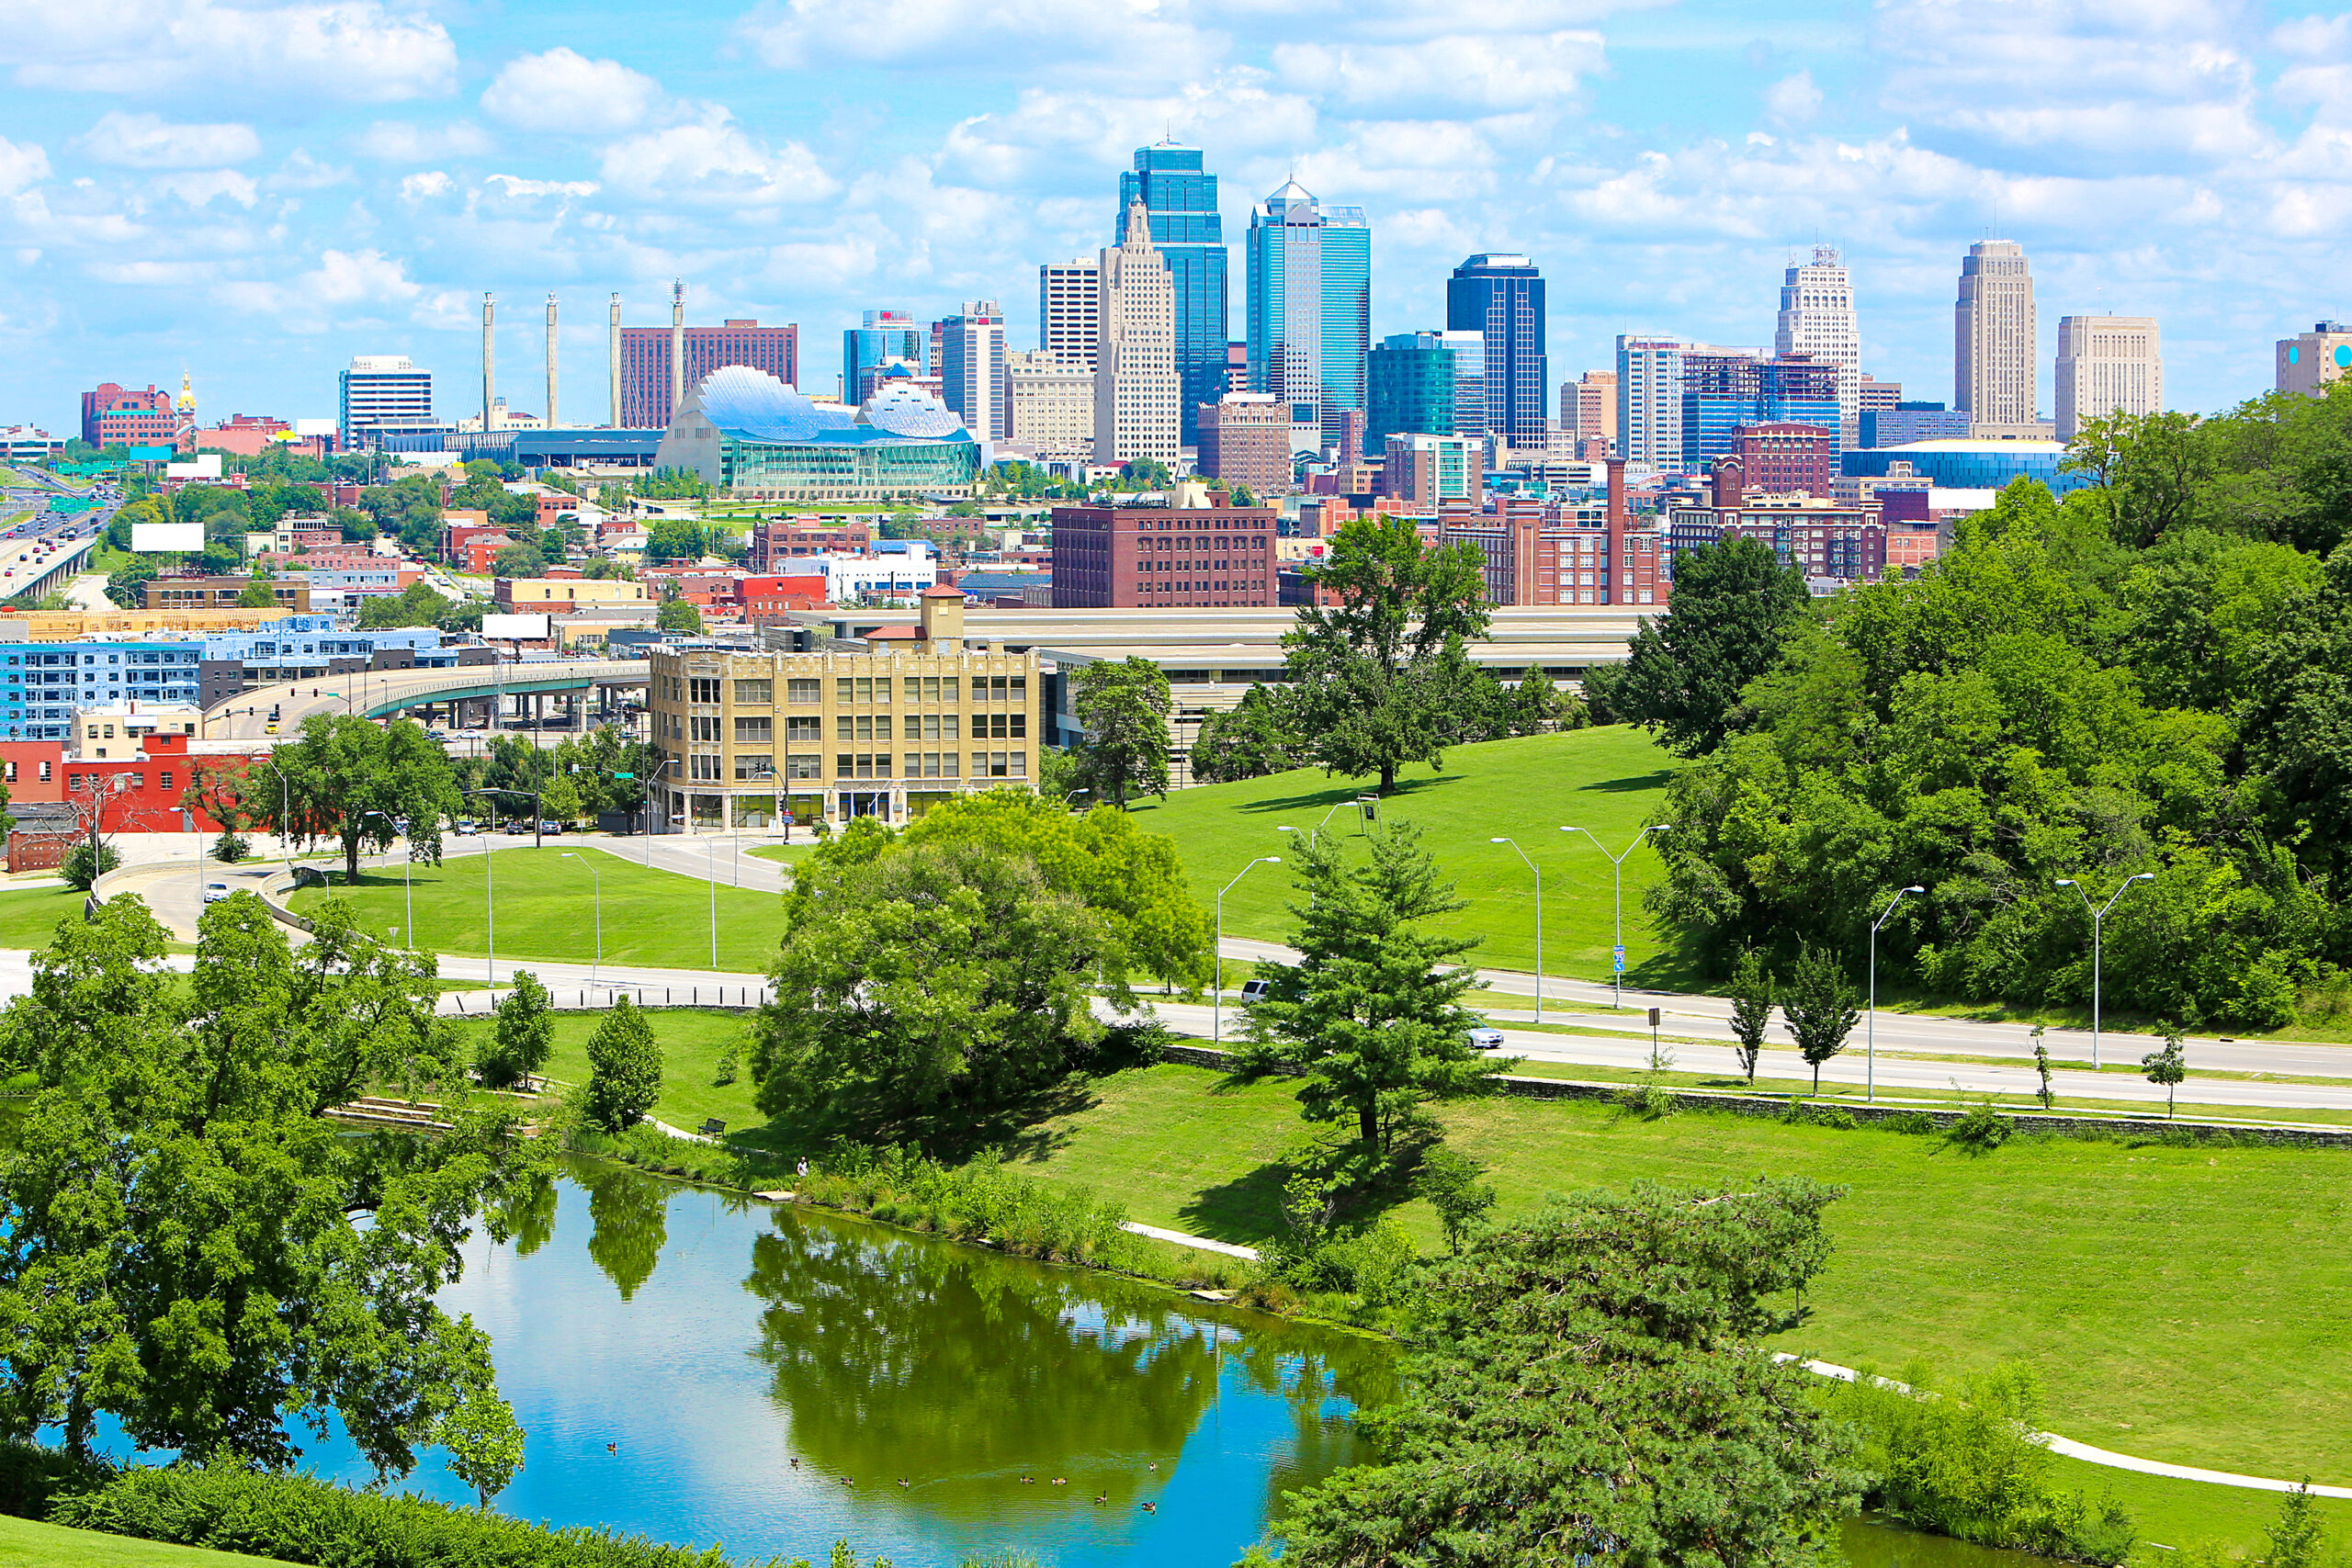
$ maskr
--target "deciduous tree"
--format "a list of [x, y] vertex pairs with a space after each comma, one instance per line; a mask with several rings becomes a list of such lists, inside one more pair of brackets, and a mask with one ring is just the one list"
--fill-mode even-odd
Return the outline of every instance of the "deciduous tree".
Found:
[[1100, 661], [1083, 666], [1072, 678], [1072, 710], [1086, 734], [1079, 748], [1082, 774], [1100, 799], [1124, 809], [1131, 794], [1167, 795], [1170, 754], [1167, 722], [1171, 705], [1169, 682], [1157, 664], [1138, 655], [1116, 662]]
[[2186, 1078], [2185, 1046], [2177, 1029], [2167, 1028], [2164, 1047], [2143, 1057], [2142, 1066], [2148, 1081], [2167, 1088], [2167, 1119], [2174, 1117], [2177, 1087]]
[[440, 863], [442, 821], [455, 816], [460, 805], [449, 760], [413, 720], [394, 720], [384, 727], [355, 716], [313, 714], [304, 720], [299, 739], [277, 749], [269, 760], [286, 785], [281, 791], [257, 788], [254, 813], [276, 831], [311, 840], [333, 839], [340, 841], [349, 878], [356, 880], [362, 850], [384, 850], [404, 836], [411, 859]]
[[1814, 1092], [1817, 1095], [1820, 1067], [1840, 1052], [1860, 1015], [1857, 994], [1832, 952], [1808, 944], [1803, 945], [1780, 998], [1785, 1028], [1806, 1063], [1814, 1068]]
[[1760, 954], [1752, 948], [1743, 950], [1728, 990], [1732, 1004], [1730, 1025], [1736, 1040], [1735, 1049], [1745, 1077], [1753, 1084], [1760, 1054], [1775, 1006], [1775, 983]]
[[1742, 536], [1678, 554], [1671, 606], [1664, 616], [1644, 621], [1635, 634], [1622, 684], [1611, 696], [1614, 715], [1659, 734], [1665, 746], [1683, 756], [1696, 756], [1714, 749], [1728, 732], [1742, 689], [1776, 663], [1782, 636], [1809, 603], [1804, 579], [1794, 567], [1779, 563], [1770, 547]]
[[583, 1101], [589, 1120], [608, 1132], [622, 1132], [642, 1121], [660, 1097], [663, 1067], [662, 1054], [644, 1016], [627, 995], [621, 995], [599, 1024], [587, 1045], [590, 1071]]

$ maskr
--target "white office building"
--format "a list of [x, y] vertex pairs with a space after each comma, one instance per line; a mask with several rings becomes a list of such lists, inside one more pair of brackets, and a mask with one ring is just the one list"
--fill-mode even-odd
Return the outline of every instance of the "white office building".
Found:
[[338, 427], [340, 446], [348, 448], [363, 444], [365, 433], [375, 426], [431, 424], [433, 418], [433, 395], [431, 372], [416, 368], [408, 357], [397, 355], [358, 355], [341, 375]]
[[1099, 333], [1098, 266], [1093, 259], [1080, 258], [1059, 264], [1048, 264], [1040, 267], [1040, 350], [1091, 369], [1095, 367]]
[[1049, 351], [1011, 352], [1006, 357], [1008, 440], [1035, 453], [1040, 461], [1089, 460], [1094, 449], [1094, 371], [1089, 366]]
[[2136, 416], [2162, 411], [2164, 401], [2159, 328], [2153, 317], [2064, 316], [2059, 321], [2054, 380], [2056, 434], [2061, 441], [2072, 441], [2084, 421], [2122, 413]]
[[2037, 420], [2037, 311], [2028, 259], [2018, 243], [1991, 239], [1972, 244], [1963, 261], [1955, 309], [1955, 410], [1969, 414], [1972, 426], [2031, 427]]
[[1774, 347], [1776, 356], [1801, 355], [1837, 367], [1841, 451], [1858, 447], [1860, 379], [1858, 329], [1850, 278], [1837, 247], [1816, 245], [1810, 263], [1787, 267], [1781, 293]]

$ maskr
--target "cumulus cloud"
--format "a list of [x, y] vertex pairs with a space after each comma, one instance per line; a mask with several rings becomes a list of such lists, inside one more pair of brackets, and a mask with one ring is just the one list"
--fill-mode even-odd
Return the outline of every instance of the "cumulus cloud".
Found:
[[237, 101], [261, 91], [275, 104], [304, 101], [390, 102], [447, 93], [454, 81], [458, 56], [446, 28], [419, 10], [367, 0], [310, 0], [295, 4], [235, 5], [215, 0], [112, 0], [96, 16], [87, 8], [33, 0], [6, 7], [15, 81], [27, 87]]
[[260, 140], [250, 126], [240, 123], [186, 124], [166, 122], [155, 114], [115, 111], [104, 115], [74, 145], [85, 156], [98, 163], [130, 167], [168, 169], [209, 167], [243, 162], [259, 155]]
[[764, 63], [785, 69], [836, 68], [853, 62], [956, 70], [1035, 64], [1043, 49], [1057, 72], [1132, 75], [1136, 63], [1148, 62], [1154, 77], [1178, 79], [1205, 67], [1223, 52], [1223, 40], [1190, 25], [1158, 0], [764, 0], [738, 23], [738, 34]]
[[1040, 185], [1068, 190], [1074, 172], [1085, 168], [1113, 171], [1129, 166], [1133, 150], [1170, 133], [1194, 145], [1215, 148], [1224, 169], [1257, 152], [1285, 158], [1317, 139], [1320, 120], [1311, 98], [1274, 89], [1262, 71], [1237, 70], [1158, 96], [1088, 90], [1024, 88], [1012, 110], [975, 116], [950, 129], [941, 151], [942, 168], [974, 183], [998, 187]]
[[1824, 103], [1824, 94], [1815, 83], [1809, 70], [1802, 70], [1772, 84], [1764, 94], [1764, 105], [1767, 115], [1774, 123], [1785, 127], [1804, 126], [1815, 118]]
[[234, 170], [220, 169], [161, 175], [153, 182], [155, 188], [192, 208], [201, 208], [217, 199], [226, 199], [248, 209], [254, 206], [258, 196], [255, 180]]
[[612, 59], [591, 60], [564, 46], [542, 53], [519, 56], [506, 64], [481, 96], [481, 108], [491, 118], [530, 131], [605, 135], [629, 130], [642, 123], [662, 95], [658, 82]]
[[48, 178], [51, 172], [44, 149], [37, 144], [13, 142], [0, 136], [0, 196], [11, 196]]
[[398, 121], [378, 121], [358, 136], [353, 149], [360, 156], [390, 163], [424, 162], [445, 158], [475, 156], [491, 152], [491, 140], [479, 126], [461, 120], [431, 126]]
[[400, 184], [400, 196], [402, 200], [412, 205], [448, 195], [454, 188], [454, 181], [445, 171], [417, 171], [404, 176]]
[[712, 107], [699, 121], [624, 138], [606, 146], [600, 163], [605, 181], [612, 189], [644, 200], [748, 209], [811, 202], [832, 195], [839, 187], [807, 147], [794, 141], [773, 147], [745, 132], [724, 109]]
[[237, 310], [275, 315], [288, 330], [318, 332], [335, 320], [382, 317], [387, 311], [416, 303], [424, 294], [423, 287], [408, 277], [404, 264], [374, 249], [350, 252], [323, 250], [315, 267], [279, 280], [242, 279], [222, 284], [216, 293], [221, 302]]
[[1600, 34], [1589, 31], [1562, 31], [1543, 35], [1509, 37], [1453, 35], [1409, 45], [1282, 43], [1272, 51], [1274, 66], [1283, 85], [1332, 99], [1356, 112], [1411, 118], [1450, 108], [1476, 112], [1527, 107], [1571, 98], [1580, 77], [1603, 67], [1604, 49]]

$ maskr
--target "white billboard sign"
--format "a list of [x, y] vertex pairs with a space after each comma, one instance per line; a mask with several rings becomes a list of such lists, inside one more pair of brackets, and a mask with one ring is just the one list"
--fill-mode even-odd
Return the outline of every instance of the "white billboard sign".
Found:
[[483, 617], [481, 634], [486, 639], [542, 640], [548, 637], [548, 615], [541, 614], [486, 614]]
[[205, 547], [203, 525], [199, 523], [133, 523], [131, 547], [134, 553], [166, 552], [199, 552]]

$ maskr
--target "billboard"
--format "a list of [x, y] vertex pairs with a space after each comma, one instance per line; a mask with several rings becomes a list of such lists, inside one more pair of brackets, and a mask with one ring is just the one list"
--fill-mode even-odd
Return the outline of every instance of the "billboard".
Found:
[[203, 525], [199, 523], [133, 523], [131, 547], [134, 553], [166, 552], [199, 552], [205, 547]]
[[544, 640], [548, 635], [548, 615], [541, 614], [485, 614], [481, 633], [487, 639]]

